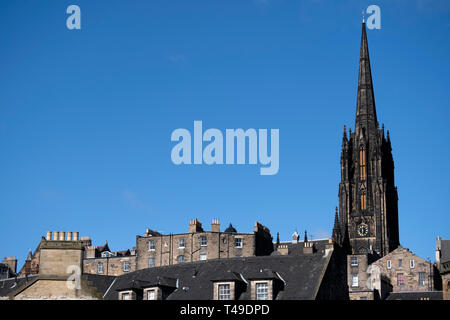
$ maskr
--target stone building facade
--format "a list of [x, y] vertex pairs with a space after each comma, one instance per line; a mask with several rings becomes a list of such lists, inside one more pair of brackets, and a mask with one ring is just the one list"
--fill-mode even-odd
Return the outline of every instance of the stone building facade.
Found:
[[376, 259], [369, 255], [348, 255], [347, 260], [349, 295], [351, 300], [361, 300], [386, 299], [391, 293], [406, 292], [428, 292], [437, 289], [433, 280], [435, 277], [435, 268], [430, 262], [421, 258], [409, 251], [409, 249], [399, 246], [398, 248], [382, 258]]
[[117, 276], [128, 272], [132, 272], [136, 270], [136, 254], [135, 249], [115, 252], [111, 252], [107, 243], [103, 246], [86, 246], [85, 249], [83, 263], [83, 272], [87, 274], [93, 274]]
[[213, 219], [211, 226], [211, 231], [204, 231], [200, 222], [196, 219], [190, 220], [189, 233], [170, 235], [164, 235], [149, 229], [148, 228], [144, 236], [137, 236], [136, 240], [137, 270], [152, 267], [165, 266], [188, 262], [217, 259], [263, 255], [269, 255], [273, 250], [272, 237], [268, 228], [256, 222], [253, 233], [239, 233], [230, 225], [225, 231], [221, 232], [218, 219]]

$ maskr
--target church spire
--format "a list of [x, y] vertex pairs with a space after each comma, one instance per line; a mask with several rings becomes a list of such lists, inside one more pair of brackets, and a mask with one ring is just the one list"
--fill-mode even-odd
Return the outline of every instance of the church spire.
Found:
[[359, 135], [359, 131], [364, 127], [366, 135], [367, 135], [375, 131], [378, 127], [375, 104], [374, 93], [372, 79], [370, 62], [368, 44], [366, 32], [366, 25], [364, 21], [362, 24], [362, 30], [359, 67], [358, 85], [357, 96], [357, 104], [355, 128], [356, 135]]

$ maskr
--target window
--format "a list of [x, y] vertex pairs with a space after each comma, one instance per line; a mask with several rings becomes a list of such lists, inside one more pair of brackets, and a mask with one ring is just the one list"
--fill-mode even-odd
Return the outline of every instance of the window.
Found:
[[221, 284], [219, 285], [218, 286], [218, 299], [221, 300], [229, 300], [231, 299], [230, 290], [230, 285], [228, 284]]
[[351, 266], [358, 266], [358, 258], [356, 257], [351, 257]]
[[207, 237], [205, 236], [201, 236], [200, 243], [201, 246], [207, 246]]
[[238, 248], [242, 248], [242, 238], [235, 238], [235, 247]]
[[256, 283], [256, 300], [268, 300], [268, 283], [266, 282], [262, 283]]
[[200, 256], [200, 260], [202, 261], [207, 260], [207, 254], [205, 253], [201, 253]]
[[147, 293], [147, 300], [156, 300], [156, 297], [155, 290], [148, 290]]
[[404, 284], [404, 277], [403, 273], [399, 273], [397, 276], [397, 285], [399, 286], [403, 286]]
[[367, 300], [367, 297], [360, 297], [360, 300]]
[[410, 260], [410, 268], [414, 268], [415, 266], [415, 261], [414, 260]]
[[399, 259], [398, 262], [398, 266], [399, 268], [402, 267], [402, 259]]
[[111, 252], [107, 251], [105, 251], [101, 253], [101, 257], [111, 257], [112, 256]]
[[178, 243], [178, 247], [181, 248], [185, 248], [185, 240], [184, 238], [180, 238]]
[[361, 210], [366, 210], [367, 207], [366, 194], [364, 190], [361, 194]]
[[148, 264], [149, 268], [155, 267], [155, 259], [154, 257], [150, 257], [148, 261]]
[[391, 260], [387, 260], [387, 269], [391, 269]]
[[352, 281], [351, 286], [354, 287], [358, 287], [359, 285], [358, 275], [357, 274], [353, 274], [352, 277]]
[[179, 255], [177, 259], [178, 263], [182, 263], [186, 260], [183, 258], [186, 258], [182, 255]]
[[155, 249], [155, 242], [154, 240], [150, 240], [149, 243], [149, 251], [154, 251]]
[[361, 147], [360, 152], [360, 180], [364, 181], [365, 179], [366, 181], [366, 152], [364, 148], [365, 147]]
[[426, 275], [426, 273], [424, 272], [419, 272], [419, 275], [418, 284], [422, 286], [425, 285]]
[[127, 292], [128, 293], [122, 293], [122, 300], [131, 300], [131, 294]]
[[129, 272], [130, 270], [130, 262], [128, 261], [124, 261], [123, 264], [123, 271], [125, 272]]
[[102, 262], [99, 262], [97, 266], [97, 273], [99, 274], [103, 274], [104, 270], [104, 267]]

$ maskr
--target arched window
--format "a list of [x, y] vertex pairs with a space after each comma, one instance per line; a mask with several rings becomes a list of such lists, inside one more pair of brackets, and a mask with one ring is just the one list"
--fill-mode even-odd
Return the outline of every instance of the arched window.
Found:
[[367, 209], [367, 205], [366, 194], [363, 190], [363, 192], [361, 192], [361, 210], [365, 210]]
[[366, 179], [366, 151], [363, 145], [360, 149], [360, 179], [361, 181], [365, 181]]

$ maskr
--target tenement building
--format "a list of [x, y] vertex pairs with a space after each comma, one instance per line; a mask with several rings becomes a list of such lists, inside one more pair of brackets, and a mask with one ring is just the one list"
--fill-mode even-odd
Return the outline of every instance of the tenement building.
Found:
[[136, 241], [137, 263], [137, 270], [151, 267], [166, 266], [187, 262], [200, 261], [214, 259], [268, 255], [273, 251], [272, 237], [268, 228], [256, 222], [252, 233], [238, 233], [236, 229], [230, 224], [224, 231], [220, 231], [220, 226], [219, 219], [213, 219], [211, 225], [210, 231], [203, 230], [202, 224], [196, 219], [191, 219], [189, 226], [188, 233], [172, 235], [164, 235], [149, 229], [148, 228], [144, 236], [137, 236]]

